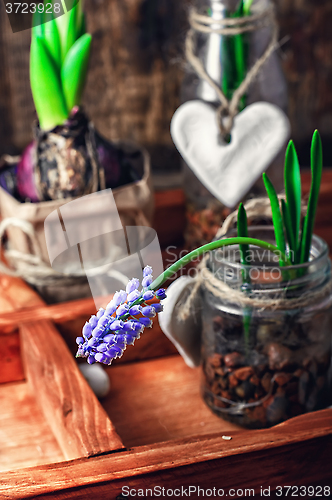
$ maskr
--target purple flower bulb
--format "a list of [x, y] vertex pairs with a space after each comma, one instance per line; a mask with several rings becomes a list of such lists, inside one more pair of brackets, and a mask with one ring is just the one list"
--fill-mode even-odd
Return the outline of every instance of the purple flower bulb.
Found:
[[92, 328], [95, 328], [98, 322], [98, 320], [97, 316], [93, 315], [93, 317], [92, 315], [89, 321], [89, 325], [90, 324]]
[[139, 280], [137, 278], [133, 278], [133, 279], [129, 281], [126, 287], [126, 292], [129, 294], [135, 290], [137, 290], [140, 284]]
[[91, 347], [94, 347], [98, 345], [98, 340], [96, 338], [92, 337], [88, 342], [87, 345]]
[[110, 328], [111, 331], [115, 331], [123, 328], [124, 326], [124, 325], [123, 321], [119, 320], [115, 320], [115, 321], [111, 323]]
[[104, 336], [103, 340], [104, 342], [109, 344], [110, 343], [111, 343], [115, 342], [115, 335], [113, 334], [108, 334]]
[[108, 349], [107, 354], [110, 356], [117, 356], [122, 354], [123, 353], [123, 349], [114, 344]]
[[163, 309], [163, 308], [162, 304], [158, 303], [157, 304], [153, 304], [152, 306], [155, 310], [156, 313], [158, 313], [162, 311]]
[[112, 316], [116, 310], [117, 309], [117, 305], [112, 301], [110, 301], [106, 308], [105, 313], [108, 316]]
[[101, 328], [106, 326], [108, 324], [109, 320], [110, 319], [106, 316], [102, 316], [98, 321], [98, 323], [97, 327]]
[[135, 290], [129, 294], [128, 297], [128, 303], [136, 301], [141, 295], [141, 293], [137, 290]]
[[90, 364], [94, 364], [96, 361], [95, 356], [92, 354], [90, 354], [87, 360], [88, 363]]
[[126, 348], [126, 342], [117, 342], [117, 343], [112, 346], [112, 347], [116, 347], [120, 349], [122, 353]]
[[124, 315], [128, 312], [129, 308], [130, 307], [126, 304], [122, 304], [117, 308], [116, 315], [118, 317], [120, 317]]
[[144, 330], [144, 325], [141, 325], [141, 327], [142, 327], [140, 331], [135, 332], [131, 332], [130, 335], [134, 337], [135, 339], [139, 339], [141, 335], [141, 334]]
[[97, 313], [96, 315], [99, 320], [104, 314], [105, 312], [106, 311], [102, 308], [100, 308]]
[[140, 314], [142, 307], [139, 305], [136, 305], [132, 306], [129, 310], [129, 314], [133, 316], [135, 316], [139, 314]]
[[153, 323], [152, 320], [146, 317], [141, 317], [143, 318], [139, 318], [139, 322], [145, 327], [149, 327], [148, 328], [152, 327]]
[[117, 345], [121, 344], [125, 344], [126, 342], [126, 334], [116, 334], [112, 337], [114, 337], [113, 342], [117, 344]]
[[153, 306], [145, 306], [147, 307], [143, 307], [141, 312], [143, 316], [150, 318], [152, 318], [157, 315], [156, 314], [155, 310]]
[[101, 363], [106, 364], [110, 364], [111, 360], [112, 362], [112, 357], [105, 353], [97, 353], [95, 356], [95, 360]]
[[160, 300], [162, 300], [166, 298], [166, 290], [164, 289], [160, 289], [156, 291], [156, 297]]
[[97, 351], [99, 352], [103, 352], [107, 351], [108, 347], [108, 344], [107, 343], [103, 343], [101, 344], [97, 347]]
[[83, 337], [86, 339], [90, 338], [92, 334], [92, 327], [90, 323], [86, 322], [82, 330]]
[[144, 277], [142, 281], [142, 287], [145, 288], [149, 287], [151, 284], [153, 280], [153, 279], [152, 275], [148, 275]]
[[124, 331], [129, 333], [132, 334], [132, 332], [141, 332], [143, 328], [142, 323], [141, 325], [139, 321], [129, 321], [124, 324], [123, 329]]
[[120, 291], [115, 293], [113, 299], [114, 304], [117, 306], [121, 305], [123, 303], [127, 300], [127, 294], [124, 290], [120, 290]]
[[105, 331], [104, 327], [98, 327], [98, 326], [93, 330], [92, 334], [95, 339], [99, 339], [104, 335]]
[[82, 337], [78, 337], [76, 338], [76, 342], [78, 345], [82, 345], [84, 342], [84, 338]]
[[149, 275], [152, 275], [153, 272], [152, 267], [147, 265], [143, 270], [143, 277], [145, 277]]
[[148, 290], [143, 293], [143, 299], [146, 301], [153, 299], [155, 295], [153, 291], [152, 290]]
[[136, 339], [135, 337], [129, 334], [126, 334], [125, 336], [125, 340], [128, 345], [134, 345], [134, 343]]

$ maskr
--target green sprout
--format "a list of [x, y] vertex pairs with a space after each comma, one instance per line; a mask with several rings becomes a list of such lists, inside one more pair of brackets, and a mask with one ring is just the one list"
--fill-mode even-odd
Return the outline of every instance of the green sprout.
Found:
[[[33, 97], [41, 129], [50, 130], [59, 125], [63, 125], [68, 118], [74, 106], [80, 105], [82, 95], [87, 72], [92, 36], [85, 32], [85, 19], [79, 2], [68, 12], [58, 17], [54, 16], [55, 10], [46, 14], [45, 9], [41, 11], [37, 9], [33, 17], [33, 22], [30, 59], [30, 80]], [[55, 8], [55, 2], [51, 3]]]
[[[309, 259], [312, 238], [316, 214], [323, 167], [322, 144], [319, 132], [316, 130], [313, 135], [311, 149], [311, 185], [307, 212], [303, 220], [303, 228], [301, 231], [301, 185], [300, 168], [296, 151], [293, 142], [290, 141], [286, 152], [284, 176], [286, 200], [282, 200], [281, 204], [282, 208], [282, 218], [280, 213], [279, 201], [272, 184], [267, 175], [263, 173], [263, 178], [268, 195], [270, 199], [276, 242], [277, 246], [282, 253], [285, 253], [293, 265], [306, 263]], [[286, 250], [285, 234], [286, 235], [288, 244], [288, 249]]]

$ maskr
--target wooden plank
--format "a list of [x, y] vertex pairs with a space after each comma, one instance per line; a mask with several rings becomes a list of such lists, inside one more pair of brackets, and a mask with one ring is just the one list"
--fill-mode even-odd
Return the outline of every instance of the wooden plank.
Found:
[[44, 320], [37, 323], [27, 323], [21, 326], [21, 342], [26, 376], [29, 383], [59, 444], [66, 459], [72, 459], [87, 456], [91, 456], [123, 448], [122, 442], [116, 433], [112, 424], [85, 380], [82, 376], [73, 357], [69, 352], [64, 341], [52, 323]]
[[[102, 400], [102, 404], [122, 439], [126, 447], [138, 446], [196, 435], [202, 435], [214, 432], [227, 432], [240, 429], [236, 425], [222, 420], [212, 413], [204, 403], [200, 395], [200, 369], [192, 369], [188, 367], [180, 356], [169, 356], [160, 359], [125, 365], [116, 365], [116, 361], [107, 371], [111, 381], [111, 390], [108, 396]], [[136, 349], [136, 344], [134, 348], [128, 346], [127, 351]]]
[[30, 392], [27, 383], [12, 383], [0, 385], [0, 471], [32, 466], [63, 461], [65, 459], [53, 434], [33, 396]]
[[19, 324], [30, 322], [52, 319], [54, 322], [61, 323], [68, 321], [81, 316], [89, 316], [95, 313], [96, 307], [93, 299], [89, 298], [65, 303], [48, 306], [43, 303], [40, 305], [27, 309], [16, 311], [14, 316], [11, 312], [0, 313], [0, 331], [4, 331], [14, 325], [15, 327]]
[[[0, 297], [0, 312], [15, 311], [25, 308], [25, 309], [40, 306], [44, 306], [45, 304], [38, 294], [32, 290], [30, 286], [19, 278], [11, 277], [6, 275], [0, 274], [0, 288], [1, 292]], [[2, 304], [3, 300], [7, 305]]]
[[225, 488], [236, 487], [257, 487], [264, 485], [274, 488], [278, 485], [328, 483], [331, 478], [331, 455], [332, 433], [331, 424], [332, 410], [324, 410], [289, 420], [273, 428], [259, 431], [234, 431], [231, 435], [233, 440], [225, 441], [220, 434], [213, 434], [202, 437], [176, 440], [155, 445], [138, 447], [126, 452], [92, 458], [33, 468], [2, 474], [0, 478], [0, 499], [15, 499], [34, 498], [63, 499], [67, 498], [84, 499], [97, 498], [101, 500], [115, 498], [124, 484], [139, 487], [157, 484], [162, 486], [174, 488], [183, 485], [196, 484], [207, 487], [217, 486]]

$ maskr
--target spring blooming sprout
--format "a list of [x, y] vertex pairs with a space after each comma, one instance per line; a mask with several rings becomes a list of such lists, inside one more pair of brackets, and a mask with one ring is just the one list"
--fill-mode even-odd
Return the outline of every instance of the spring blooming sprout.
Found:
[[147, 302], [153, 299], [163, 300], [166, 297], [165, 290], [161, 288], [155, 291], [149, 288], [153, 281], [152, 274], [152, 267], [146, 266], [143, 271], [142, 290], [138, 290], [140, 283], [138, 279], [134, 278], [129, 281], [125, 289], [115, 293], [115, 294], [105, 309], [102, 308], [85, 323], [82, 333], [82, 337], [77, 337], [78, 351], [75, 357], [85, 357], [90, 365], [96, 362], [110, 365], [115, 358], [121, 357], [128, 345], [133, 345], [135, 340], [139, 338], [145, 327], [151, 327], [153, 317], [163, 309], [161, 303], [154, 303], [149, 306]]

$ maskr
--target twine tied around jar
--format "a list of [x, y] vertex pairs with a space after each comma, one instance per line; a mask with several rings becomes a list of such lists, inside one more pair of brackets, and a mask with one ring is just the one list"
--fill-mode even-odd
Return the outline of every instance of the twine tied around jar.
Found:
[[[239, 103], [266, 62], [278, 46], [278, 40], [279, 30], [275, 15], [274, 8], [272, 5], [271, 8], [257, 14], [244, 17], [234, 18], [226, 18], [219, 20], [214, 19], [206, 15], [198, 13], [196, 9], [191, 9], [189, 17], [190, 28], [187, 34], [185, 45], [185, 53], [187, 59], [199, 77], [208, 82], [215, 91], [221, 104], [217, 109], [217, 116], [221, 134], [224, 138], [229, 135], [232, 129], [235, 117], [238, 113]], [[261, 57], [259, 58], [248, 72], [245, 78], [233, 94], [232, 99], [229, 101], [219, 86], [208, 74], [204, 67], [202, 62], [195, 54], [195, 46], [194, 39], [196, 33], [217, 34], [228, 36], [237, 35], [255, 31], [265, 26], [271, 26], [272, 30], [270, 43]]]
[[[242, 308], [248, 307], [262, 310], [272, 310], [299, 309], [312, 306], [319, 301], [330, 295], [332, 291], [332, 281], [331, 276], [326, 284], [316, 292], [312, 290], [302, 293], [299, 297], [293, 298], [286, 297], [287, 285], [283, 290], [275, 292], [275, 297], [271, 298], [271, 292], [268, 298], [262, 293], [257, 293], [254, 297], [240, 288], [233, 288], [215, 276], [208, 266], [209, 258], [209, 254], [207, 254], [198, 266], [199, 271], [194, 285], [186, 301], [179, 307], [178, 318], [181, 321], [185, 321], [191, 313], [195, 298], [197, 294], [202, 286], [216, 297], [228, 303], [238, 304]], [[268, 198], [257, 198], [248, 201], [245, 205], [248, 218], [252, 220], [258, 219], [272, 219], [270, 202]], [[237, 210], [229, 215], [216, 235], [216, 239], [221, 238], [233, 227], [237, 220]], [[302, 205], [302, 213], [306, 214], [306, 206]], [[280, 195], [278, 199], [284, 199], [285, 195]]]

